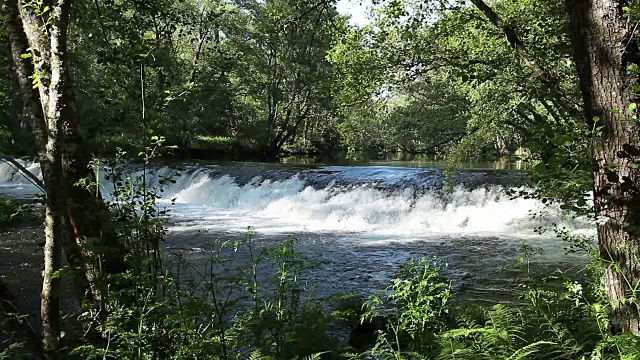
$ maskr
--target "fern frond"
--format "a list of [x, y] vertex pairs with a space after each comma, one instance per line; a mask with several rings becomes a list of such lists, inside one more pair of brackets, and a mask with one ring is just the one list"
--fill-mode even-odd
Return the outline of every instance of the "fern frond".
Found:
[[255, 350], [249, 355], [248, 360], [263, 360], [263, 357], [259, 350]]
[[304, 360], [316, 360], [320, 359], [322, 355], [329, 353], [328, 351], [323, 351], [325, 352], [320, 352], [313, 354], [307, 356], [302, 359]]
[[538, 347], [542, 345], [555, 345], [555, 343], [547, 341], [540, 341], [533, 343], [526, 346], [518, 350], [514, 353], [508, 358], [505, 360], [518, 360], [525, 359], [527, 355], [528, 356], [538, 351]]

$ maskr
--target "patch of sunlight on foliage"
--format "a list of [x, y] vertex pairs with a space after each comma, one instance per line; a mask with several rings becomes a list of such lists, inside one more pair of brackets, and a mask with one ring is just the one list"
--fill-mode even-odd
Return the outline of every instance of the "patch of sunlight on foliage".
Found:
[[202, 150], [217, 151], [227, 152], [240, 151], [245, 150], [246, 145], [239, 141], [231, 137], [223, 136], [197, 136], [196, 138], [192, 139], [190, 145], [192, 149]]

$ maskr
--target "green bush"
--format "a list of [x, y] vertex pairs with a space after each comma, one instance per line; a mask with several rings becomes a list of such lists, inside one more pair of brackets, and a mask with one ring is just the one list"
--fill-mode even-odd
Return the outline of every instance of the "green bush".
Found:
[[[329, 331], [333, 318], [323, 309], [322, 302], [304, 291], [298, 280], [305, 261], [295, 250], [293, 241], [288, 241], [275, 247], [260, 251], [258, 256], [230, 274], [215, 271], [218, 265], [227, 263], [223, 255], [227, 246], [253, 247], [249, 240], [239, 243], [220, 243], [208, 250], [209, 261], [206, 266], [190, 264], [179, 257], [173, 272], [168, 270], [151, 283], [148, 277], [125, 274], [120, 280], [127, 283], [128, 287], [115, 291], [109, 291], [102, 315], [98, 309], [86, 308], [81, 318], [86, 330], [99, 333], [103, 341], [95, 344], [90, 343], [77, 347], [73, 352], [87, 359], [245, 359], [260, 353], [261, 358], [286, 359], [300, 358], [326, 352], [336, 351], [338, 344]], [[273, 276], [263, 282], [259, 273], [264, 268], [270, 268], [272, 262], [279, 264]], [[199, 274], [189, 278], [179, 278], [178, 273]]]
[[431, 354], [438, 345], [435, 336], [445, 330], [450, 308], [449, 301], [451, 297], [451, 287], [441, 275], [441, 265], [435, 260], [423, 260], [411, 260], [403, 265], [398, 278], [394, 279], [384, 294], [372, 296], [364, 305], [365, 312], [362, 318], [362, 322], [384, 321], [384, 330], [380, 330], [375, 345], [370, 352], [372, 356], [381, 356], [385, 358], [400, 358], [406, 354], [418, 353], [423, 354]]
[[34, 218], [33, 209], [28, 205], [24, 204], [20, 204], [12, 200], [6, 199], [0, 199], [0, 227], [6, 227], [20, 222], [26, 220], [30, 220]]
[[605, 298], [600, 281], [602, 266], [596, 262], [589, 265], [580, 280], [557, 271], [553, 274], [534, 278], [529, 271], [528, 258], [536, 253], [524, 248], [526, 263], [521, 270], [527, 278], [522, 284], [524, 305], [510, 305], [498, 304], [490, 308], [453, 305], [449, 284], [440, 274], [440, 268], [434, 260], [409, 261], [405, 266], [404, 270], [382, 296], [373, 296], [364, 306], [366, 311], [362, 318], [362, 322], [371, 322], [374, 318], [384, 319], [385, 325], [379, 330], [375, 344], [368, 352], [352, 354], [352, 358], [411, 359], [624, 359], [640, 359], [640, 342], [636, 336], [609, 333], [608, 314], [612, 308]]

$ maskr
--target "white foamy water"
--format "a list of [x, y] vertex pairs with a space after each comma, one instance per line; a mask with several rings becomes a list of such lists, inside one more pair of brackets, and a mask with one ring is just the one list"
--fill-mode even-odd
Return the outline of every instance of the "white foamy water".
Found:
[[[251, 226], [263, 233], [331, 232], [359, 232], [371, 234], [392, 236], [413, 235], [462, 234], [493, 235], [506, 234], [533, 235], [533, 229], [544, 221], [551, 221], [573, 227], [584, 227], [586, 231], [590, 227], [587, 223], [564, 220], [561, 212], [558, 208], [550, 209], [535, 199], [511, 199], [505, 193], [504, 189], [498, 186], [470, 190], [457, 186], [451, 194], [444, 196], [437, 190], [420, 191], [409, 188], [391, 191], [364, 185], [346, 189], [332, 186], [322, 189], [315, 189], [296, 177], [280, 181], [255, 179], [244, 185], [238, 185], [229, 175], [213, 179], [202, 173], [187, 188], [171, 191], [169, 196], [176, 199], [174, 214], [178, 222], [171, 227], [175, 231], [203, 228], [224, 231], [242, 231]], [[531, 214], [544, 209], [548, 210], [545, 217], [533, 219]]]
[[[436, 169], [378, 167], [330, 167], [303, 169], [257, 164], [192, 165], [172, 182], [164, 183], [161, 204], [172, 210], [165, 247], [185, 252], [196, 262], [214, 241], [240, 238], [250, 225], [256, 232], [255, 240], [263, 247], [276, 243], [291, 235], [298, 239], [298, 249], [310, 258], [322, 262], [322, 266], [308, 274], [307, 281], [318, 285], [318, 294], [359, 293], [384, 289], [406, 259], [434, 256], [448, 263], [447, 275], [463, 286], [470, 298], [492, 300], [501, 294], [511, 299], [514, 278], [504, 275], [502, 268], [517, 258], [516, 248], [520, 241], [545, 250], [538, 260], [545, 268], [582, 266], [584, 259], [578, 255], [567, 255], [560, 240], [551, 231], [541, 235], [534, 232], [535, 227], [556, 224], [575, 233], [595, 235], [594, 227], [583, 219], [570, 219], [557, 207], [545, 205], [534, 199], [510, 198], [501, 185], [485, 185], [505, 175], [479, 171], [463, 171], [455, 178], [459, 183], [450, 194], [444, 194], [442, 170]], [[25, 197], [39, 190], [6, 164], [0, 163], [0, 191], [5, 196]], [[151, 169], [146, 176], [147, 184], [154, 187], [177, 172], [169, 167]], [[107, 199], [112, 185], [102, 170], [99, 182]], [[37, 164], [22, 162], [36, 175], [40, 174]], [[130, 177], [141, 183], [139, 170]], [[208, 235], [195, 234], [201, 230], [209, 230]], [[544, 209], [544, 216], [531, 217]]]
[[[229, 175], [214, 177], [209, 169], [202, 167], [174, 177], [175, 183], [165, 185], [163, 204], [171, 208], [170, 230], [176, 232], [200, 229], [224, 232], [243, 232], [250, 226], [260, 233], [269, 234], [310, 233], [350, 233], [389, 237], [427, 237], [456, 234], [489, 236], [528, 237], [534, 236], [533, 229], [539, 225], [554, 223], [587, 234], [594, 233], [593, 226], [583, 220], [569, 220], [559, 208], [547, 206], [534, 199], [510, 198], [499, 185], [473, 189], [456, 186], [451, 194], [444, 195], [439, 189], [426, 189], [413, 186], [390, 188], [380, 188], [361, 182], [353, 186], [338, 186], [334, 182], [322, 188], [311, 187], [297, 174], [278, 180], [266, 180], [258, 175], [245, 184], [239, 184]], [[0, 163], [0, 187], [6, 192], [22, 195], [38, 191], [27, 179], [6, 163]], [[173, 175], [176, 171], [166, 167], [149, 172], [148, 184], [158, 185], [161, 178]], [[24, 166], [40, 177], [39, 165], [23, 161]], [[109, 192], [109, 182], [101, 179], [105, 194]], [[393, 170], [385, 169], [385, 179], [393, 178]], [[545, 216], [533, 218], [532, 214], [545, 209]], [[419, 172], [412, 169], [409, 176], [413, 176]], [[169, 205], [169, 199], [175, 199], [175, 205]], [[373, 169], [374, 174], [380, 173], [380, 169]], [[397, 172], [407, 174], [406, 168]]]

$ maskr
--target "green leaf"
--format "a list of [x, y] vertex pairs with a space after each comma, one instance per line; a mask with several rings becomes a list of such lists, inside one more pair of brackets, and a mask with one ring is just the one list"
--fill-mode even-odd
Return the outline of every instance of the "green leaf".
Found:
[[541, 162], [534, 166], [533, 170], [538, 173], [542, 173], [546, 171], [546, 167], [545, 163]]
[[571, 145], [574, 141], [575, 140], [572, 136], [566, 135], [560, 135], [554, 139], [554, 143], [558, 145], [559, 146], [567, 146]]
[[631, 103], [628, 108], [626, 112], [627, 115], [631, 115], [637, 108], [637, 104], [635, 103]]

